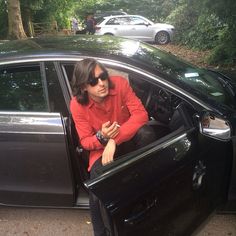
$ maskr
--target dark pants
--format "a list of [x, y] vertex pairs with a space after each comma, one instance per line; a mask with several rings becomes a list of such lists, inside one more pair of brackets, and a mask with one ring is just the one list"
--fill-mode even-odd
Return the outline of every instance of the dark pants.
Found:
[[[140, 148], [143, 147], [156, 140], [155, 134], [153, 130], [150, 126], [146, 125], [144, 125], [138, 130], [136, 134], [131, 140], [124, 143], [118, 146], [117, 149], [115, 156], [119, 156], [121, 155]], [[105, 226], [103, 222], [103, 219], [101, 213], [100, 203], [98, 199], [95, 195], [90, 192], [89, 196], [90, 206], [91, 218], [93, 226], [95, 236], [108, 236], [108, 231]], [[98, 175], [96, 170], [101, 167], [102, 167], [101, 159], [100, 157], [93, 165], [90, 172], [90, 179], [95, 179]]]

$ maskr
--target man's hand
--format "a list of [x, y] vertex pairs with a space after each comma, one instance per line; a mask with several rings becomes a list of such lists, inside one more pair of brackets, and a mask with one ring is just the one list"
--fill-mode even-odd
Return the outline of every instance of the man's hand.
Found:
[[120, 127], [117, 122], [112, 122], [114, 123], [110, 124], [111, 122], [109, 121], [105, 123], [102, 126], [101, 130], [101, 134], [106, 138], [112, 138], [112, 139], [116, 137], [118, 135], [119, 131], [119, 127]]
[[103, 152], [102, 157], [102, 164], [105, 165], [113, 161], [114, 156], [116, 148], [116, 144], [114, 140], [113, 139], [109, 139], [109, 140]]

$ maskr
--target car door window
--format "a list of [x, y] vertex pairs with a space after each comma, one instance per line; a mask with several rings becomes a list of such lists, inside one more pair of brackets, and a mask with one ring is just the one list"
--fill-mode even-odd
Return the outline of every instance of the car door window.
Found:
[[125, 25], [130, 24], [130, 18], [128, 17], [116, 17], [118, 18], [113, 18], [109, 20], [106, 24], [107, 25]]
[[131, 17], [131, 19], [130, 24], [135, 25], [146, 25], [149, 23], [147, 22], [141, 18], [139, 17]]
[[[149, 125], [153, 127], [153, 128], [156, 133], [157, 140], [167, 135], [169, 135], [179, 129], [185, 129], [186, 124], [186, 120], [183, 119], [177, 108], [182, 101], [180, 98], [170, 93], [156, 85], [154, 85], [146, 80], [136, 73], [126, 71], [119, 69], [106, 66], [110, 76], [117, 75], [121, 76], [128, 80], [135, 93], [142, 102], [147, 111], [149, 115]], [[71, 63], [62, 65], [62, 68], [70, 84], [72, 78], [74, 65]], [[190, 107], [189, 113], [193, 112]], [[130, 152], [126, 148], [127, 153]]]
[[68, 116], [68, 111], [67, 107], [60, 82], [57, 75], [56, 70], [52, 62], [46, 62], [45, 65], [45, 70], [47, 82], [47, 86], [49, 103], [50, 111], [53, 112], [57, 112], [61, 114], [65, 117], [66, 116]]
[[45, 88], [42, 75], [41, 76], [40, 68], [39, 64], [35, 65], [21, 66], [23, 65], [2, 68], [4, 67], [0, 67], [0, 99], [1, 101], [0, 106], [0, 110], [13, 111], [47, 111], [48, 109]]

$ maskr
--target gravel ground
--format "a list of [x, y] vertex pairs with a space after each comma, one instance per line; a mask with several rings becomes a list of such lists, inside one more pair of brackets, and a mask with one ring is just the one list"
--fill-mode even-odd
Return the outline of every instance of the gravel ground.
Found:
[[236, 236], [236, 215], [214, 215], [210, 217], [209, 218], [202, 226], [194, 236]]
[[[68, 236], [92, 236], [92, 226], [90, 221], [89, 212], [85, 210], [76, 210], [54, 209], [36, 209], [14, 208], [0, 208], [0, 236]], [[208, 221], [198, 229], [194, 236], [236, 236], [236, 215], [214, 215], [209, 217]]]

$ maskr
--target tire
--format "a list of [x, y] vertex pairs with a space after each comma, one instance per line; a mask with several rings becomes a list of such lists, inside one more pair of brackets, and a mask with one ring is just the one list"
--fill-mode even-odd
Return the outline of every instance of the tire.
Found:
[[170, 37], [168, 33], [164, 31], [161, 31], [157, 33], [155, 37], [155, 42], [158, 44], [163, 45], [169, 43], [170, 39]]
[[115, 36], [111, 33], [105, 33], [104, 35]]

